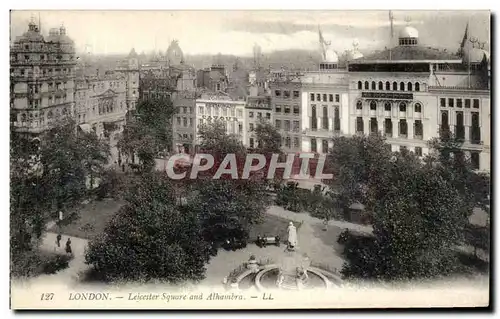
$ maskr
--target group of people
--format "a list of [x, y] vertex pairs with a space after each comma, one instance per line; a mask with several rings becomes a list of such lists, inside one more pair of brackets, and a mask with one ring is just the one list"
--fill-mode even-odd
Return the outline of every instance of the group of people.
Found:
[[[72, 255], [71, 239], [68, 236], [68, 238], [65, 245], [65, 251], [68, 255]], [[60, 248], [61, 246], [62, 235], [60, 234], [58, 234], [56, 238], [56, 244], [57, 248]]]

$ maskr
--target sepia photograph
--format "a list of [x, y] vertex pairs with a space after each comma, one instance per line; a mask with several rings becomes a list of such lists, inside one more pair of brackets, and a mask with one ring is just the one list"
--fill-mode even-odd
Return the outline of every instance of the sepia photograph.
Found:
[[396, 10], [238, 10], [10, 10], [10, 154], [10, 306], [12, 310], [147, 309], [343, 309], [490, 308], [491, 96], [491, 11]]

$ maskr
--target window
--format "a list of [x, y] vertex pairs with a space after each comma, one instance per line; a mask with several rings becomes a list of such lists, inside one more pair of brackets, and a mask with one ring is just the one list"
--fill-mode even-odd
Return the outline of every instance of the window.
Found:
[[401, 112], [406, 112], [406, 104], [405, 102], [401, 102], [399, 106], [400, 113]]
[[440, 98], [440, 106], [442, 107], [446, 107], [446, 99], [444, 98]]
[[237, 112], [237, 117], [241, 118], [243, 114], [242, 110], [238, 109]]
[[407, 146], [400, 146], [400, 152], [408, 151], [407, 150]]
[[300, 141], [298, 137], [294, 137], [294, 148], [299, 148], [300, 146]]
[[449, 111], [442, 111], [441, 114], [441, 130], [444, 131], [448, 131], [449, 129], [448, 112]]
[[408, 128], [407, 123], [405, 119], [401, 119], [399, 123], [399, 136], [401, 137], [405, 137], [406, 139], [408, 132]]
[[360, 90], [362, 89], [362, 82], [360, 81], [359, 80], [357, 86], [359, 91]]
[[328, 140], [324, 139], [322, 141], [322, 153], [328, 153]]
[[192, 127], [193, 125], [193, 119], [191, 118], [189, 118], [189, 126]]
[[420, 86], [419, 82], [416, 82], [415, 85], [415, 91], [419, 92], [420, 90]]
[[177, 117], [177, 125], [179, 125], [180, 127], [181, 123], [181, 118], [179, 117]]
[[384, 105], [384, 110], [387, 111], [391, 111], [391, 102], [385, 102]]
[[283, 90], [284, 96], [284, 98], [290, 98], [290, 91], [286, 90], [284, 92]]
[[243, 124], [240, 122], [238, 122], [238, 130], [239, 134], [242, 134], [243, 132]]
[[372, 90], [376, 90], [376, 85], [375, 81], [372, 81], [371, 84], [371, 88]]
[[311, 152], [312, 152], [316, 153], [317, 151], [317, 143], [316, 138], [311, 138]]
[[253, 118], [254, 116], [254, 112], [249, 112], [249, 118]]
[[29, 60], [29, 55], [26, 55], [24, 56], [26, 61]]
[[469, 99], [465, 99], [465, 108], [470, 108], [471, 106], [471, 100]]
[[291, 146], [291, 139], [290, 137], [286, 137], [285, 140], [285, 147], [290, 148]]
[[254, 138], [250, 138], [249, 143], [251, 148], [254, 148]]
[[278, 113], [281, 113], [281, 105], [276, 105], [275, 107], [275, 111]]
[[448, 98], [448, 105], [449, 107], [453, 107], [454, 105], [454, 99], [452, 98]]
[[471, 143], [475, 144], [479, 144], [481, 140], [481, 135], [479, 123], [479, 113], [477, 112], [471, 112], [471, 120], [472, 124], [470, 130], [471, 128]]
[[407, 89], [408, 91], [412, 91], [413, 89], [412, 84], [410, 81], [407, 85]]
[[392, 122], [390, 118], [386, 118], [384, 124], [384, 128], [385, 136], [388, 137], [392, 137]]
[[356, 122], [356, 132], [359, 133], [363, 133], [364, 129], [364, 127], [363, 118], [361, 117], [357, 117]]
[[463, 140], [465, 139], [465, 133], [464, 120], [464, 116], [463, 112], [456, 112], [456, 121], [455, 132], [456, 138]]
[[368, 90], [369, 88], [369, 82], [367, 81], [365, 81], [365, 85], [364, 86], [365, 90]]
[[422, 157], [422, 147], [415, 147], [415, 152], [416, 156], [421, 157]]
[[376, 110], [377, 104], [375, 101], [371, 101], [370, 104], [370, 110]]
[[479, 109], [479, 99], [474, 99], [473, 102], [473, 108]]
[[231, 116], [234, 117], [235, 117], [235, 110], [233, 107], [231, 110]]
[[315, 97], [314, 93], [310, 93], [310, 99], [311, 101], [315, 101], [314, 97]]
[[298, 121], [293, 121], [293, 132], [299, 132], [300, 128], [300, 122]]
[[456, 100], [457, 108], [462, 108], [463, 105], [462, 100], [463, 99], [458, 99]]
[[420, 103], [416, 103], [415, 106], [415, 112], [417, 113], [421, 113], [421, 105]]
[[480, 168], [480, 159], [479, 152], [471, 152], [471, 162], [473, 169], [479, 170]]
[[340, 122], [339, 107], [337, 106], [334, 111], [334, 131], [340, 131]]
[[260, 119], [262, 118], [262, 113], [260, 112], [257, 113], [257, 118]]
[[228, 115], [228, 110], [225, 106], [223, 109], [223, 116], [227, 117]]
[[388, 90], [390, 90], [390, 82], [386, 81], [385, 85], [385, 89]]
[[275, 126], [277, 130], [280, 130], [281, 128], [281, 120], [277, 120], [279, 119], [275, 120]]
[[337, 94], [335, 96], [335, 102], [338, 103], [340, 102], [340, 96], [341, 95]]
[[370, 121], [370, 133], [373, 134], [377, 134], [378, 130], [378, 123], [376, 118], [371, 118]]
[[317, 128], [317, 117], [316, 106], [312, 106], [311, 119], [311, 128], [312, 130], [316, 130]]
[[184, 117], [183, 120], [183, 126], [186, 127], [188, 126], [187, 118]]
[[333, 98], [333, 94], [329, 94], [329, 102], [333, 102], [334, 101]]
[[363, 104], [362, 106], [362, 101], [358, 100], [360, 101], [357, 101], [356, 105], [356, 109], [358, 110], [362, 110]]
[[183, 113], [187, 113], [187, 107], [183, 107]]
[[329, 129], [328, 116], [328, 110], [326, 106], [323, 107], [322, 125], [322, 129], [328, 130]]
[[293, 97], [295, 98], [299, 98], [300, 96], [300, 95], [299, 91], [293, 91]]
[[266, 113], [266, 119], [270, 120], [271, 118], [271, 113], [267, 112]]
[[290, 131], [291, 129], [290, 122], [289, 120], [285, 120], [284, 123], [284, 127], [285, 131]]
[[275, 90], [275, 95], [276, 97], [280, 97], [281, 95], [281, 91], [279, 90]]
[[327, 102], [327, 94], [323, 94], [323, 102]]
[[397, 82], [393, 82], [393, 88], [392, 88], [395, 92], [397, 89]]
[[378, 90], [383, 90], [383, 84], [380, 80], [378, 83]]
[[203, 106], [199, 106], [199, 112], [202, 116], [204, 113], [204, 107]]
[[423, 125], [421, 120], [415, 120], [414, 127], [414, 138], [417, 139], [423, 139]]
[[404, 82], [400, 82], [400, 91], [405, 91], [405, 83]]
[[317, 101], [321, 101], [321, 94], [316, 94], [316, 99]]
[[285, 105], [284, 112], [285, 114], [289, 114], [290, 112], [290, 106], [289, 105]]
[[300, 110], [298, 105], [294, 105], [293, 108], [293, 113], [297, 115], [300, 113]]
[[249, 123], [249, 128], [250, 132], [254, 131], [254, 123]]

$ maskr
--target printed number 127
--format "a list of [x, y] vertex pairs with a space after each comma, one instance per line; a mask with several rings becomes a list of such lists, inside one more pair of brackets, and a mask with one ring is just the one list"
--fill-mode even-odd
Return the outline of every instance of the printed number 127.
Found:
[[54, 293], [42, 293], [41, 296], [41, 300], [46, 300], [44, 301], [52, 300], [54, 296]]

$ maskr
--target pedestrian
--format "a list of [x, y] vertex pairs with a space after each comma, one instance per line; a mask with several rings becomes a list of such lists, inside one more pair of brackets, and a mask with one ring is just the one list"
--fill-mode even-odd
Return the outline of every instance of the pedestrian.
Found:
[[65, 249], [67, 254], [72, 255], [71, 240], [69, 237], [66, 243], [66, 249]]
[[58, 248], [60, 248], [60, 243], [62, 239], [62, 235], [60, 234], [58, 234], [56, 238], [56, 243]]

